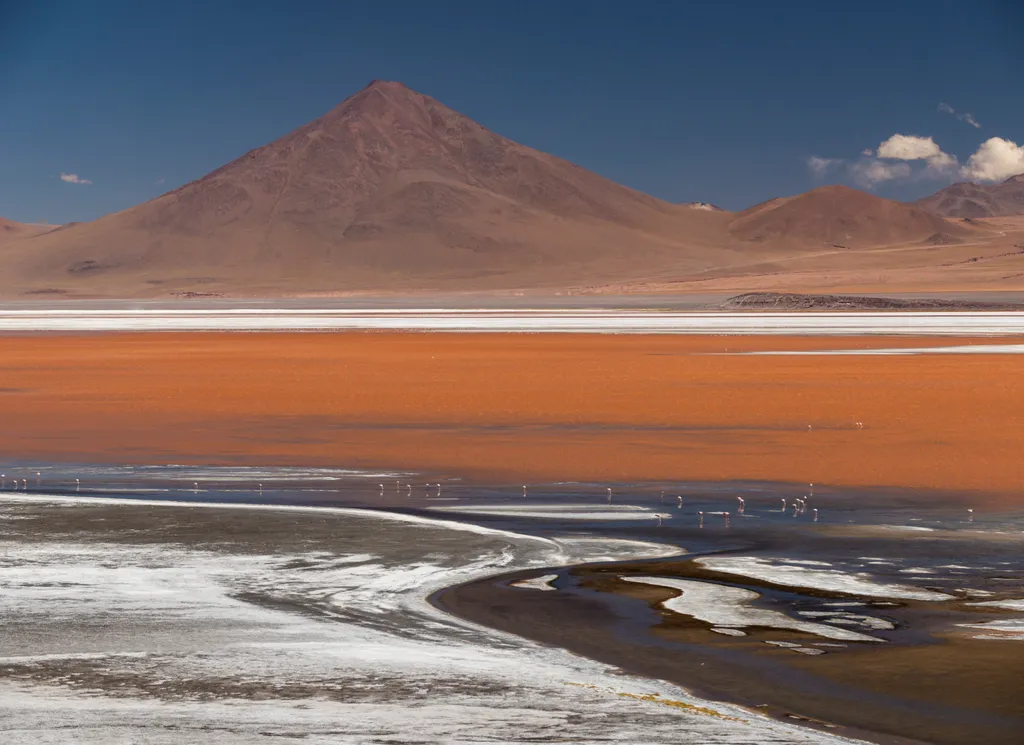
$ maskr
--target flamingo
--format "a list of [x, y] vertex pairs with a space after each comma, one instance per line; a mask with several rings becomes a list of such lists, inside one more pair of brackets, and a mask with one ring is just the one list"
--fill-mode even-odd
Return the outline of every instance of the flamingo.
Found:
[[0, 474], [0, 489], [2, 489], [6, 487], [6, 474]]
[[384, 486], [383, 484], [379, 484], [379, 496], [383, 497], [384, 491]]
[[607, 493], [608, 503], [611, 503], [612, 499], [612, 490], [611, 488], [607, 488]]
[[194, 482], [193, 486], [195, 487], [193, 489], [194, 493], [198, 493], [199, 489], [199, 485], [198, 482]]
[[527, 486], [523, 484], [522, 489], [522, 494], [523, 498], [527, 498]]
[[41, 484], [41, 473], [37, 471], [36, 474], [36, 482], [37, 488], [39, 488]]
[[730, 512], [725, 512], [724, 515], [724, 524], [727, 529], [730, 525], [730, 520], [731, 516]]
[[264, 484], [260, 483], [258, 485], [259, 494], [262, 495], [263, 493], [263, 485]]
[[784, 514], [786, 512], [787, 508], [787, 500], [783, 497], [781, 500], [782, 505], [781, 510]]
[[819, 511], [817, 508], [813, 508], [813, 522], [817, 522], [819, 517]]
[[737, 514], [742, 515], [745, 513], [745, 501], [743, 497], [737, 496], [738, 504]]
[[437, 492], [436, 496], [440, 497], [441, 495], [442, 485], [439, 483], [436, 484]]
[[678, 497], [677, 495], [678, 505], [680, 507], [682, 507], [683, 502], [683, 498], [680, 494]]
[[704, 511], [698, 511], [699, 521], [699, 528], [703, 528], [704, 515]]
[[75, 479], [76, 483], [76, 492], [79, 492], [80, 490], [80, 479], [78, 478]]

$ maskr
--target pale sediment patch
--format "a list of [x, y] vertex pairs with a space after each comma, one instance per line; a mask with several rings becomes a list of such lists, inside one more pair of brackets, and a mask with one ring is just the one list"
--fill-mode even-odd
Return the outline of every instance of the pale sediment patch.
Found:
[[790, 642], [769, 640], [764, 643], [802, 654], [814, 656], [825, 654], [825, 650], [812, 647], [807, 647], [800, 644]]
[[976, 639], [999, 640], [1019, 640], [1024, 641], [1024, 618], [1014, 618], [1010, 619], [1003, 619], [986, 622], [963, 624], [957, 624], [961, 627], [980, 630], [986, 633], [972, 637]]
[[512, 582], [511, 586], [523, 589], [529, 589], [541, 591], [556, 591], [556, 589], [551, 583], [558, 578], [558, 574], [548, 574], [540, 576], [529, 578]]
[[1024, 354], [1024, 344], [979, 344], [977, 345], [957, 345], [930, 347], [916, 347], [873, 349], [800, 350], [756, 351], [736, 353], [743, 355], [775, 356], [896, 356], [934, 354], [967, 354]]
[[1007, 599], [1001, 600], [967, 603], [971, 606], [989, 608], [994, 608], [1011, 610], [1024, 611], [1024, 599]]
[[695, 563], [711, 571], [741, 576], [782, 586], [803, 588], [878, 598], [935, 601], [952, 600], [953, 596], [939, 592], [905, 585], [881, 583], [864, 573], [850, 573], [834, 569], [816, 569], [787, 563], [785, 559], [769, 559], [757, 557], [729, 557], [697, 558]]
[[757, 593], [746, 589], [693, 580], [659, 577], [621, 577], [623, 581], [678, 590], [681, 594], [665, 601], [661, 604], [665, 609], [708, 623], [717, 628], [739, 628], [762, 627], [796, 631], [834, 640], [882, 642], [878, 638], [857, 632], [832, 627], [824, 624], [798, 620], [780, 612], [756, 607], [751, 604], [761, 596]]
[[647, 520], [667, 519], [672, 516], [667, 513], [660, 513], [642, 506], [631, 505], [530, 504], [521, 506], [512, 504], [490, 505], [479, 505], [433, 506], [433, 511], [485, 516], [499, 516], [561, 520], [606, 521]]

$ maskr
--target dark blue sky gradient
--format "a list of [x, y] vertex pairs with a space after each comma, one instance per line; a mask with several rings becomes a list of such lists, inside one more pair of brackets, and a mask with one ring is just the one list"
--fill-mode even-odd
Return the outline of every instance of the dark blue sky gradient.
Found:
[[[60, 2], [0, 0], [0, 215], [18, 220], [60, 222], [89, 219], [134, 205], [204, 174], [324, 113], [375, 78], [399, 80], [515, 140], [563, 157], [619, 182], [672, 201], [706, 200], [737, 210], [773, 196], [802, 192], [818, 184], [805, 164], [808, 156], [853, 158], [895, 133], [929, 135], [963, 161], [989, 136], [1024, 141], [1024, 3], [1014, 0], [983, 2], [585, 2], [322, 2], [79, 0]], [[940, 188], [944, 182], [917, 180], [879, 186], [882, 196], [912, 199]], [[940, 101], [974, 114], [984, 127], [978, 130], [936, 110]], [[93, 185], [69, 185], [58, 178], [61, 172], [76, 173]]]

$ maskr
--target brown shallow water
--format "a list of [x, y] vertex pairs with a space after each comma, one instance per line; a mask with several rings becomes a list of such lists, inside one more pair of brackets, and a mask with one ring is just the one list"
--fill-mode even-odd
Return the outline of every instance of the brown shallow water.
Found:
[[278, 334], [167, 333], [0, 337], [0, 400], [6, 421], [18, 424], [0, 431], [0, 449], [11, 458], [121, 463], [188, 462], [400, 468], [451, 473], [490, 481], [682, 479], [701, 480], [745, 479], [971, 490], [1016, 504], [1024, 477], [1019, 422], [1024, 420], [1024, 358], [1017, 355], [987, 355], [750, 357], [732, 353], [770, 349], [848, 349], [978, 343], [978, 339], [732, 337], [372, 333]]

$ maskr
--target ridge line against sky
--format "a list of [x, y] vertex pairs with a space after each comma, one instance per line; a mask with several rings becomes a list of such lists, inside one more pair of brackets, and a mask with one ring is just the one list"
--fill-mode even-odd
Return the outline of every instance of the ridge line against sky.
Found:
[[1015, 93], [1024, 63], [1024, 4], [1010, 0], [881, 3], [871, 0], [846, 8], [810, 2], [700, 4], [587, 2], [498, 6], [452, 0], [430, 6], [400, 1], [379, 9], [326, 2], [280, 2], [147, 4], [125, 0], [0, 2], [0, 99], [8, 103], [0, 120], [0, 215], [25, 222], [60, 223], [91, 219], [136, 205], [204, 174], [315, 119], [376, 78], [398, 80], [511, 139], [571, 161], [603, 176], [671, 202], [705, 201], [733, 210], [835, 181], [872, 190], [884, 197], [913, 200], [964, 178], [994, 181], [1024, 171], [1024, 101]]

